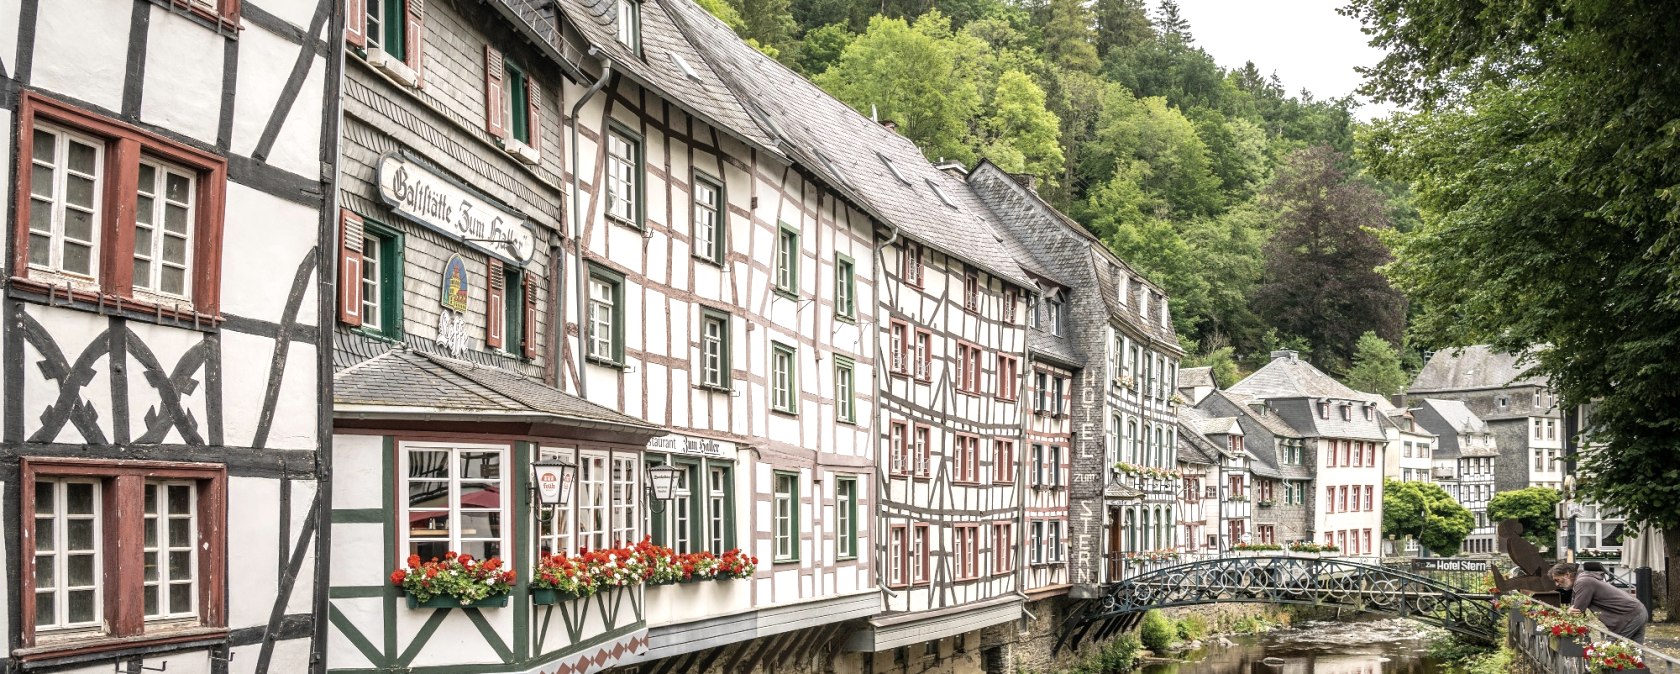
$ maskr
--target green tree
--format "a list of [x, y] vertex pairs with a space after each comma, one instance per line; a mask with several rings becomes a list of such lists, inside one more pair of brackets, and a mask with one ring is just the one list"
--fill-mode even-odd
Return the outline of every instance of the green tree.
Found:
[[970, 73], [958, 71], [956, 48], [947, 21], [936, 10], [918, 19], [913, 27], [901, 19], [871, 18], [868, 30], [844, 49], [838, 62], [813, 80], [832, 95], [866, 115], [875, 108], [880, 118], [897, 122], [902, 133], [921, 147], [926, 155], [968, 162], [974, 158], [967, 126], [981, 103], [976, 83]]
[[1106, 56], [1111, 49], [1134, 46], [1153, 39], [1155, 35], [1143, 0], [1096, 0], [1094, 4], [1096, 24], [1096, 46], [1099, 56]]
[[1182, 221], [1215, 214], [1223, 208], [1219, 180], [1213, 173], [1207, 150], [1192, 123], [1160, 96], [1136, 100], [1124, 89], [1114, 86], [1106, 94], [1096, 134], [1084, 158], [1086, 164], [1081, 167], [1091, 184], [1101, 183], [1099, 176], [1117, 175], [1128, 163], [1141, 162], [1148, 170], [1133, 170], [1133, 176], [1152, 200], [1151, 208], [1163, 217]]
[[1092, 73], [1096, 72], [1099, 66], [1092, 28], [1093, 18], [1082, 0], [1049, 0], [1048, 11], [1048, 21], [1044, 28], [1044, 53], [1056, 65], [1069, 70]]
[[756, 44], [762, 51], [782, 53], [792, 47], [797, 27], [791, 12], [790, 0], [729, 0], [742, 19], [745, 31], [737, 31], [741, 36]]
[[842, 24], [836, 23], [819, 27], [807, 32], [799, 45], [796, 65], [805, 74], [812, 76], [822, 73], [839, 60], [845, 49], [856, 37]]
[[1383, 535], [1399, 538], [1410, 537], [1418, 540], [1423, 547], [1437, 555], [1448, 556], [1458, 553], [1464, 540], [1475, 527], [1474, 515], [1439, 486], [1430, 482], [1400, 481], [1386, 479], [1383, 488]]
[[1352, 363], [1345, 377], [1345, 383], [1355, 390], [1379, 394], [1388, 397], [1403, 392], [1410, 381], [1402, 367], [1399, 354], [1393, 346], [1374, 332], [1368, 331], [1359, 337], [1355, 347]]
[[744, 35], [746, 25], [740, 14], [728, 0], [697, 0], [697, 4], [717, 18], [739, 35]]
[[[1674, 115], [1680, 104], [1680, 27], [1668, 4], [1626, 1], [1492, 0], [1474, 4], [1411, 0], [1354, 0], [1344, 11], [1360, 19], [1387, 56], [1368, 73], [1367, 92], [1417, 110], [1380, 125], [1361, 142], [1376, 171], [1411, 184], [1424, 223], [1398, 241], [1392, 278], [1422, 305], [1413, 329], [1432, 347], [1490, 342], [1508, 352], [1539, 347], [1534, 374], [1544, 375], [1568, 406], [1593, 402], [1591, 451], [1581, 454], [1581, 496], [1622, 513], [1631, 527], [1648, 526], [1665, 532], [1667, 569], [1680, 569], [1680, 463], [1675, 462], [1675, 438], [1680, 435], [1680, 387], [1680, 264], [1680, 139]], [[1668, 615], [1680, 615], [1680, 573], [1669, 573]]]
[[1256, 309], [1282, 333], [1303, 336], [1312, 346], [1312, 352], [1333, 369], [1341, 370], [1352, 356], [1358, 336], [1369, 330], [1393, 342], [1399, 339], [1405, 313], [1405, 300], [1375, 269], [1390, 260], [1389, 252], [1375, 233], [1389, 227], [1383, 197], [1367, 185], [1348, 176], [1342, 165], [1346, 158], [1325, 146], [1294, 153], [1268, 190], [1267, 199], [1277, 210], [1280, 223], [1266, 247], [1266, 276], [1255, 297]]
[[1182, 367], [1208, 367], [1215, 383], [1221, 389], [1234, 385], [1242, 377], [1236, 361], [1234, 347], [1226, 345], [1211, 350], [1205, 353], [1200, 353], [1193, 349], [1182, 361]]
[[1162, 0], [1159, 6], [1157, 16], [1154, 22], [1159, 29], [1162, 36], [1183, 43], [1189, 43], [1193, 41], [1188, 21], [1181, 16], [1178, 4], [1175, 0]]
[[1053, 182], [1062, 172], [1063, 153], [1058, 143], [1059, 121], [1045, 106], [1045, 92], [1027, 75], [1017, 70], [1008, 70], [999, 79], [991, 104], [992, 113], [983, 119], [981, 124], [986, 140], [982, 153], [1007, 172], [1028, 173]]
[[1550, 549], [1557, 546], [1557, 523], [1556, 507], [1562, 498], [1560, 492], [1555, 489], [1537, 486], [1497, 493], [1487, 504], [1487, 513], [1490, 520], [1496, 523], [1506, 520], [1515, 520], [1522, 524], [1524, 530], [1523, 537], [1538, 546]]

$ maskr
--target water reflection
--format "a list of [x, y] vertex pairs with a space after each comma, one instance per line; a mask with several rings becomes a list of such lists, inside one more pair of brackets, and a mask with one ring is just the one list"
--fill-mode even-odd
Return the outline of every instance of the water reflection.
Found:
[[1278, 631], [1258, 637], [1231, 638], [1232, 645], [1212, 644], [1182, 656], [1186, 662], [1149, 664], [1142, 668], [1143, 674], [1438, 674], [1446, 669], [1427, 657], [1428, 627], [1402, 620], [1374, 620], [1361, 622], [1306, 622], [1293, 629]]

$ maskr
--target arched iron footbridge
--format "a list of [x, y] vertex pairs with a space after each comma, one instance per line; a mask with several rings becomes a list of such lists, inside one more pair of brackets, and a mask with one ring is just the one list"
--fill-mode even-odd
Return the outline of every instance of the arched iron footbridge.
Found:
[[1330, 558], [1279, 555], [1222, 557], [1169, 566], [1133, 576], [1105, 588], [1104, 595], [1071, 612], [1062, 629], [1055, 650], [1076, 649], [1087, 636], [1101, 640], [1135, 625], [1148, 609], [1229, 602], [1307, 605], [1344, 608], [1356, 611], [1392, 615], [1432, 624], [1473, 640], [1492, 642], [1497, 638], [1498, 615], [1491, 604], [1492, 595], [1469, 593], [1435, 580], [1396, 569]]

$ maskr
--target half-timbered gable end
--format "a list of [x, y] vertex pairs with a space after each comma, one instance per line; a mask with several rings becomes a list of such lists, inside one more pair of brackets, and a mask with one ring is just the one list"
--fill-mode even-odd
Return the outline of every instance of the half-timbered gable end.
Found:
[[1031, 268], [1054, 270], [1066, 291], [1046, 294], [1029, 311], [1029, 324], [1068, 341], [1083, 366], [1072, 383], [1069, 428], [1071, 434], [1068, 532], [1071, 595], [1076, 598], [1095, 597], [1100, 583], [1118, 580], [1125, 574], [1167, 562], [1182, 549], [1180, 520], [1181, 484], [1178, 474], [1176, 409], [1172, 373], [1180, 356], [1163, 293], [1118, 259], [1080, 225], [1042, 201], [1026, 177], [1010, 175], [984, 161], [968, 176], [968, 183], [994, 213], [1020, 257], [1033, 260]]
[[[588, 597], [551, 600], [531, 591], [532, 567], [541, 556], [634, 545], [649, 533], [644, 468], [648, 440], [663, 434], [661, 427], [569, 393], [559, 352], [565, 300], [578, 290], [562, 248], [568, 177], [561, 107], [566, 86], [585, 77], [549, 40], [554, 22], [529, 20], [508, 4], [445, 0], [352, 0], [341, 42], [346, 66], [335, 262], [339, 272], [334, 337], [334, 457], [341, 483], [332, 510], [335, 559], [331, 605], [331, 668], [346, 671], [594, 671], [646, 649], [648, 617], [643, 587], [607, 588]], [[479, 559], [497, 558], [518, 576], [508, 596], [436, 608], [392, 585], [393, 570], [453, 552]], [[532, 502], [533, 462], [564, 463], [573, 485], [559, 506], [541, 507]], [[703, 477], [691, 474], [682, 491], [701, 489]]]
[[225, 672], [230, 661], [265, 671], [322, 671], [318, 616], [325, 613], [327, 458], [318, 451], [330, 427], [318, 394], [326, 374], [321, 321], [331, 308], [319, 291], [330, 281], [331, 195], [338, 64], [318, 43], [336, 30], [336, 2], [91, 0], [9, 3], [1, 117], [12, 129], [3, 137], [12, 158], [3, 330], [4, 449], [0, 477], [8, 585], [0, 596], [1, 670], [87, 672], [155, 670]]

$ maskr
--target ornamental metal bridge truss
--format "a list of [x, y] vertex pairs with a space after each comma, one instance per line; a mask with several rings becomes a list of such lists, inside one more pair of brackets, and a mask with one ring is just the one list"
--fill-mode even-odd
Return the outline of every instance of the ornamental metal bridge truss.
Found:
[[1492, 595], [1468, 593], [1442, 582], [1396, 569], [1329, 558], [1286, 556], [1246, 556], [1217, 558], [1176, 565], [1142, 573], [1106, 587], [1103, 596], [1072, 610], [1060, 633], [1055, 650], [1074, 649], [1088, 636], [1100, 641], [1136, 625], [1148, 609], [1231, 602], [1326, 606], [1401, 617], [1435, 625], [1473, 640], [1491, 643], [1497, 638], [1498, 613], [1492, 608]]

